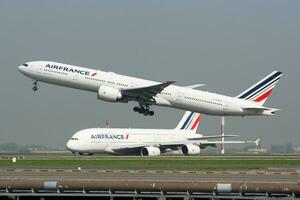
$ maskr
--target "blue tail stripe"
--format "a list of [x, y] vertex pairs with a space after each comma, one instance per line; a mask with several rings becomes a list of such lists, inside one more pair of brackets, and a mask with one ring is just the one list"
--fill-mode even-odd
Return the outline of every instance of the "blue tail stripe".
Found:
[[[189, 120], [189, 122], [185, 128], [185, 129], [189, 129], [188, 128], [192, 122], [193, 120], [193, 118]], [[194, 117], [194, 112], [192, 116]]]
[[258, 85], [256, 86], [252, 89], [246, 93], [239, 97], [240, 98], [242, 99], [250, 95], [254, 92], [259, 89], [270, 81], [271, 81], [277, 77], [278, 76], [282, 74], [282, 72], [276, 72], [276, 73], [264, 81]]
[[246, 98], [244, 99], [250, 99], [251, 98], [263, 90], [271, 85], [275, 82], [276, 82], [281, 78], [279, 77], [277, 78], [273, 81], [268, 84], [264, 87], [263, 87], [256, 92], [253, 93], [253, 94]]
[[182, 129], [184, 129], [192, 116], [194, 112], [190, 112], [192, 113], [188, 116], [187, 120], [186, 120], [181, 128]]

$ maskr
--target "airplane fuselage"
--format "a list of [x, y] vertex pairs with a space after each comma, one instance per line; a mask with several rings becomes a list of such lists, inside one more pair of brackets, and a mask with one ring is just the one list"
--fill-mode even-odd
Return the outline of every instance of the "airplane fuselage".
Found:
[[193, 133], [195, 132], [182, 130], [166, 129], [129, 129], [107, 128], [92, 128], [88, 129], [82, 130], [74, 134], [68, 141], [66, 145], [69, 150], [73, 152], [82, 153], [103, 153], [101, 152], [117, 154], [139, 153], [142, 147], [158, 147], [158, 148], [162, 145], [166, 146], [170, 145], [170, 149], [175, 144], [190, 144], [199, 145], [199, 141], [188, 141], [187, 137], [193, 135], [196, 137], [202, 137], [202, 135]]
[[[36, 61], [34, 62], [29, 62], [24, 66], [20, 66], [19, 69], [25, 75], [35, 80], [47, 83], [98, 93], [101, 86], [105, 86], [117, 90], [136, 88], [145, 87], [160, 84], [158, 82], [117, 74], [112, 72], [108, 72], [59, 63], [47, 61]], [[190, 88], [173, 85], [170, 85], [153, 97], [155, 101], [151, 102], [150, 105], [154, 104], [154, 105], [171, 107], [179, 109], [192, 111], [210, 115], [225, 116], [235, 116], [258, 115], [273, 115], [272, 111], [264, 110], [248, 110], [242, 109], [245, 107], [258, 106], [253, 102], [241, 99], [194, 89]], [[131, 100], [130, 98], [125, 100], [125, 101], [120, 98], [115, 101], [118, 102], [127, 102]]]

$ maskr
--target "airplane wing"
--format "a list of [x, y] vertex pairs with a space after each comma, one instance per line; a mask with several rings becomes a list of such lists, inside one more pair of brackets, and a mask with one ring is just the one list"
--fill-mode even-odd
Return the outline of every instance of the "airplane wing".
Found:
[[[222, 141], [212, 141], [204, 140], [206, 141], [202, 141], [200, 140], [205, 138], [204, 137], [197, 141], [198, 142], [194, 141], [202, 148], [203, 147], [209, 146], [216, 147], [216, 145], [221, 144], [223, 143]], [[224, 143], [225, 144], [256, 144], [254, 145], [259, 146], [260, 144], [260, 138], [256, 139], [258, 140], [252, 141], [224, 141]], [[184, 145], [186, 144], [184, 143], [173, 144], [169, 143], [171, 144], [163, 144], [158, 147], [163, 150], [166, 149], [172, 149], [174, 150], [179, 148]], [[208, 138], [205, 139], [212, 139], [214, 137], [219, 138], [219, 136], [211, 136], [213, 137], [207, 136]], [[230, 137], [235, 137], [238, 135], [227, 135]]]
[[125, 89], [121, 90], [121, 93], [124, 98], [133, 99], [141, 99], [147, 102], [155, 102], [154, 98], [153, 97], [159, 93], [167, 87], [172, 84], [176, 82], [174, 81], [169, 81], [155, 85], [145, 87], [141, 87], [129, 89]]
[[[111, 149], [107, 150], [108, 152], [121, 153], [140, 153], [142, 148], [147, 147], [152, 145], [146, 144], [133, 144], [131, 145], [126, 145], [122, 146], [118, 145], [114, 147], [111, 147]], [[166, 143], [162, 144], [157, 144], [156, 147], [158, 147], [161, 151], [165, 151], [167, 149], [171, 149], [175, 150], [185, 144], [181, 143], [177, 143], [179, 144], [171, 143]]]
[[203, 146], [207, 146], [205, 145], [209, 146], [211, 145], [224, 144], [222, 143], [227, 144], [255, 144], [256, 146], [260, 146], [260, 138], [259, 138], [254, 141], [222, 141], [224, 142], [220, 141], [200, 141], [200, 147], [201, 145]]
[[[124, 153], [140, 153], [142, 148], [149, 146], [149, 144], [133, 144], [129, 145], [125, 144], [123, 146], [117, 145], [106, 151], [110, 152], [119, 153], [121, 154]], [[259, 146], [260, 144], [260, 139], [258, 138], [257, 140], [253, 141], [223, 141], [225, 142], [219, 141], [198, 141], [197, 144], [198, 145], [202, 148], [204, 148], [208, 146], [216, 147], [217, 144], [223, 144], [221, 143], [228, 144], [256, 144], [256, 146]], [[168, 150], [169, 149], [173, 150], [177, 150], [182, 146], [186, 144], [184, 143], [162, 143], [164, 144], [159, 144], [155, 147], [157, 147], [163, 152]], [[207, 138], [205, 139], [210, 139], [214, 137], [218, 137], [219, 139], [219, 136], [206, 136], [211, 138]], [[236, 137], [236, 135], [227, 135], [230, 137]], [[204, 137], [200, 138], [203, 139], [203, 138]]]
[[111, 147], [112, 148], [106, 151], [117, 153], [137, 153], [141, 152], [141, 149], [149, 145], [139, 144], [126, 145], [128, 144], [124, 145], [118, 145]]
[[212, 136], [206, 136], [196, 137], [192, 137], [186, 138], [189, 140], [201, 140], [214, 139], [219, 138], [234, 137], [239, 137], [239, 135], [216, 135]]

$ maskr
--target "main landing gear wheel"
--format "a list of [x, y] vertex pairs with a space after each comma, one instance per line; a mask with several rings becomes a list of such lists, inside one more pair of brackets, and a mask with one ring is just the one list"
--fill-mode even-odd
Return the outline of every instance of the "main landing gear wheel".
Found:
[[38, 87], [37, 89], [37, 82], [39, 81], [34, 81], [33, 84], [34, 85], [32, 89], [34, 90], [32, 91], [37, 91]]
[[137, 112], [144, 115], [144, 116], [148, 116], [148, 115], [152, 116], [154, 115], [154, 111], [151, 111], [149, 108], [149, 106], [141, 106], [139, 107], [134, 107], [133, 110], [135, 112]]

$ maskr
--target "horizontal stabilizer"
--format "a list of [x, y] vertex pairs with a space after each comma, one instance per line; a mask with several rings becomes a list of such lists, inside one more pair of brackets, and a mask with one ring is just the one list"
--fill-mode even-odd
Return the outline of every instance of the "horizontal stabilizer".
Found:
[[191, 85], [185, 86], [185, 87], [194, 89], [200, 87], [207, 85], [205, 84], [193, 84], [195, 85]]
[[243, 107], [243, 110], [254, 113], [261, 113], [263, 115], [269, 115], [267, 116], [271, 115], [269, 116], [275, 115], [275, 112], [281, 110], [276, 108], [271, 108], [256, 106], [251, 106], [249, 107]]
[[244, 110], [255, 110], [259, 111], [260, 109], [260, 111], [269, 110], [269, 108], [261, 106], [246, 106], [241, 108]]

